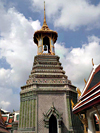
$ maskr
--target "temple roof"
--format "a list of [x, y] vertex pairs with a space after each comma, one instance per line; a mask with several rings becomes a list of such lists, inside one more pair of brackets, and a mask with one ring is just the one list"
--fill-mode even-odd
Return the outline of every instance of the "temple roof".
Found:
[[89, 77], [85, 86], [81, 95], [79, 99], [80, 102], [75, 105], [73, 109], [74, 114], [75, 113], [79, 113], [77, 112], [84, 110], [85, 108], [85, 110], [92, 107], [93, 106], [97, 104], [100, 104], [100, 64], [98, 65], [94, 65]]
[[1, 109], [1, 112], [6, 113], [10, 113], [10, 112], [3, 109]]
[[100, 85], [100, 64], [98, 65], [94, 65], [91, 72], [86, 84], [81, 95], [80, 100], [89, 92], [93, 90], [99, 83]]

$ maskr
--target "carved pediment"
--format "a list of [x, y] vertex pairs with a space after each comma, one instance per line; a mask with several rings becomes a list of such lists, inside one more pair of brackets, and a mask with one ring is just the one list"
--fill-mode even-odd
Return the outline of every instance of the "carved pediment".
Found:
[[54, 115], [58, 122], [59, 127], [61, 125], [62, 117], [62, 113], [58, 113], [60, 112], [54, 107], [54, 104], [47, 112], [45, 115], [43, 112], [44, 117], [45, 127], [49, 127], [49, 120], [52, 115]]

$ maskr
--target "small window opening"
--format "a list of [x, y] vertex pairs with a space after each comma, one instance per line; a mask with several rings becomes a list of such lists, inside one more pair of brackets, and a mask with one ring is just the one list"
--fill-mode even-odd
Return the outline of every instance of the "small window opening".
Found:
[[43, 39], [43, 45], [44, 53], [50, 53], [50, 41], [48, 37], [46, 35]]

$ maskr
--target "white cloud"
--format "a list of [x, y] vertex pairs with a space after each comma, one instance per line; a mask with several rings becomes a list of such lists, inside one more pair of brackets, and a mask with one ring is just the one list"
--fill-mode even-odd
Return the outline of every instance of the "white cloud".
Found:
[[[19, 109], [19, 99], [20, 101], [19, 97], [19, 93], [17, 92], [16, 94], [16, 91], [12, 89], [14, 88], [12, 87], [13, 88], [9, 88], [7, 85], [7, 87], [3, 86], [4, 87], [0, 86], [0, 108], [5, 109], [11, 111], [14, 109], [17, 110]], [[15, 89], [17, 90], [19, 89], [17, 88]], [[5, 80], [4, 83], [6, 82]]]
[[[20, 13], [14, 8], [9, 8], [7, 11], [1, 2], [0, 3], [0, 33], [2, 37], [0, 39], [0, 58], [4, 57], [9, 65], [12, 67], [8, 69], [0, 68], [0, 106], [5, 109], [10, 110], [15, 109], [15, 110], [19, 109], [19, 98], [20, 86], [24, 85], [26, 81], [27, 80], [31, 70], [33, 61], [33, 55], [34, 57], [37, 53], [37, 48], [35, 44], [33, 44], [33, 35], [34, 31], [41, 28], [40, 23], [37, 19], [37, 21], [33, 21], [30, 19], [26, 19], [24, 15]], [[82, 45], [82, 47], [76, 48], [71, 48], [69, 49], [65, 48], [64, 44], [60, 43], [56, 43], [56, 52], [61, 58], [61, 62], [67, 75], [74, 85], [79, 86], [77, 87], [83, 88], [84, 81], [82, 80], [85, 78], [87, 79], [92, 68], [92, 66], [91, 59], [94, 58], [94, 63], [98, 65], [100, 57], [100, 51], [99, 53], [100, 47], [100, 38], [99, 38], [95, 36], [91, 36], [89, 37], [88, 38], [88, 43]], [[51, 6], [46, 2], [47, 14], [48, 14], [52, 15], [54, 10], [54, 15], [62, 11], [64, 6], [63, 1], [54, 1], [52, 7], [53, 8], [51, 12], [50, 10], [49, 10]], [[42, 4], [40, 4], [42, 9], [43, 8]], [[77, 27], [76, 24], [73, 29]], [[61, 9], [59, 12], [57, 10]], [[53, 20], [56, 21], [57, 18]], [[3, 105], [4, 101], [6, 103]], [[38, 0], [37, 0], [37, 4], [38, 4]], [[52, 3], [52, 0], [51, 1], [50, 3]], [[66, 23], [66, 18], [65, 21]]]
[[88, 43], [84, 44], [83, 44], [81, 48], [80, 47], [76, 48], [72, 48], [68, 49], [63, 46], [65, 45], [61, 46], [61, 44], [57, 43], [56, 46], [56, 53], [59, 55], [58, 51], [59, 52], [62, 48], [62, 52], [60, 56], [61, 57], [61, 61], [65, 71], [66, 71], [66, 74], [72, 82], [72, 83], [78, 87], [82, 90], [85, 84], [84, 81], [84, 77], [87, 80], [92, 69], [92, 57], [94, 60], [94, 64], [96, 64], [96, 65], [100, 63], [100, 38], [99, 38], [95, 36], [92, 36], [88, 37]]
[[[7, 62], [7, 63], [12, 67], [8, 69], [0, 68], [0, 92], [2, 91], [4, 95], [3, 95], [0, 93], [0, 101], [10, 102], [10, 105], [8, 106], [4, 106], [4, 109], [8, 109], [9, 110], [8, 108], [13, 109], [17, 108], [18, 110], [19, 104], [19, 97], [20, 87], [25, 84], [26, 80], [27, 80], [30, 73], [31, 67], [32, 69], [33, 58], [37, 53], [37, 49], [36, 44], [33, 43], [33, 37], [34, 31], [39, 29], [41, 28], [40, 23], [38, 20], [34, 21], [32, 21], [31, 17], [29, 20], [25, 18], [25, 16], [17, 11], [15, 8], [9, 8], [8, 10], [6, 9], [5, 8], [2, 2], [0, 2], [0, 36], [1, 34], [0, 43], [0, 58], [5, 58]], [[2, 106], [2, 103], [0, 103], [0, 106]]]
[[[93, 5], [90, 1], [86, 0], [55, 0], [46, 0], [46, 15], [48, 16], [49, 20], [53, 20], [55, 26], [61, 28], [61, 27], [65, 29], [75, 30], [81, 27], [81, 26], [85, 26], [87, 29], [100, 28], [100, 3], [97, 5]], [[43, 12], [43, 0], [29, 0], [31, 1], [33, 5], [33, 8], [35, 11], [38, 10], [38, 12], [41, 8]]]
[[1, 101], [1, 106], [6, 106], [4, 108], [10, 105], [10, 102]]

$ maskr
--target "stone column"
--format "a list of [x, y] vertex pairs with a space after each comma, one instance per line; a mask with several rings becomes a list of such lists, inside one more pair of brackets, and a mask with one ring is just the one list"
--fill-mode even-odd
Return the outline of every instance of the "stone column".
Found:
[[88, 110], [87, 114], [88, 126], [88, 133], [95, 133], [95, 128], [93, 118], [93, 114], [92, 116]]
[[19, 128], [22, 128], [22, 117], [23, 113], [22, 115], [23, 111], [23, 102], [21, 100], [20, 107], [20, 115], [19, 120], [20, 118], [19, 124]]
[[29, 128], [30, 126], [30, 119], [31, 107], [31, 99], [29, 102]]
[[32, 129], [33, 127], [33, 116], [34, 104], [34, 99], [32, 99]]

